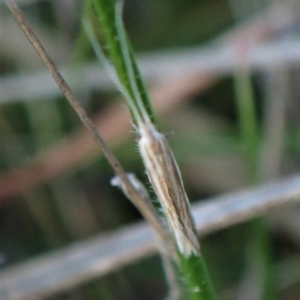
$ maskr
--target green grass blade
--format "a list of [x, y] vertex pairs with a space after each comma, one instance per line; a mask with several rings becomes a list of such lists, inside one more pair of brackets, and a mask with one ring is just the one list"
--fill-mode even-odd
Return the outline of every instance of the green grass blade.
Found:
[[249, 178], [252, 183], [258, 181], [258, 172], [257, 168], [258, 154], [258, 128], [256, 114], [254, 95], [251, 83], [250, 75], [247, 70], [239, 70], [235, 75], [234, 81], [234, 85], [236, 97], [236, 101], [239, 121], [240, 135], [241, 140], [244, 152], [249, 174]]
[[[154, 123], [154, 114], [145, 88], [143, 83], [136, 63], [134, 59], [132, 48], [129, 44], [128, 39], [124, 30], [121, 15], [121, 9], [122, 7], [120, 3], [115, 7], [115, 2], [110, 0], [93, 0], [93, 1], [105, 40], [109, 56], [115, 66], [116, 72], [119, 82], [122, 86], [122, 90], [126, 91], [126, 100], [132, 103], [128, 103], [136, 122], [140, 119], [148, 120], [149, 119]], [[136, 112], [131, 110], [134, 105]], [[138, 111], [139, 116], [135, 115]]]
[[[245, 160], [248, 167], [249, 182], [253, 184], [258, 182], [260, 178], [258, 160], [259, 162], [259, 133], [254, 94], [251, 81], [251, 77], [247, 69], [240, 69], [235, 75], [235, 88], [240, 130], [240, 134], [244, 148]], [[257, 267], [260, 285], [260, 299], [265, 300], [274, 299], [274, 284], [271, 269], [271, 252], [269, 238], [269, 231], [267, 222], [262, 218], [258, 218], [251, 221], [250, 224], [252, 235], [250, 242], [251, 248], [255, 250], [250, 253], [255, 256], [255, 259], [249, 260]]]
[[110, 76], [111, 78], [123, 95], [128, 103], [131, 114], [131, 116], [135, 123], [138, 123], [140, 119], [140, 114], [130, 95], [129, 95], [127, 91], [119, 81], [117, 77], [117, 75], [107, 59], [101, 47], [98, 42], [94, 32], [92, 26], [87, 18], [84, 17], [82, 21], [84, 28], [93, 48], [96, 55], [98, 59], [102, 64], [105, 69]]

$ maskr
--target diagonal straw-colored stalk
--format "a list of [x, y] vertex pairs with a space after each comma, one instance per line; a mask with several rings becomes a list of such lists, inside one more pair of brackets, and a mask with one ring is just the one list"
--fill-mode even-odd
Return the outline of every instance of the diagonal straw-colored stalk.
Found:
[[31, 28], [24, 18], [18, 7], [13, 0], [5, 0], [7, 6], [22, 29], [32, 45], [50, 72], [59, 87], [67, 99], [78, 115], [84, 125], [88, 130], [95, 141], [102, 151], [107, 160], [115, 172], [120, 178], [126, 188], [127, 194], [136, 207], [138, 208], [145, 218], [152, 226], [159, 236], [163, 239], [167, 239], [167, 236], [161, 223], [154, 209], [140, 197], [140, 195], [128, 179], [126, 173], [117, 159], [111, 151], [93, 123], [92, 122], [85, 111], [75, 97], [70, 88], [60, 73]]

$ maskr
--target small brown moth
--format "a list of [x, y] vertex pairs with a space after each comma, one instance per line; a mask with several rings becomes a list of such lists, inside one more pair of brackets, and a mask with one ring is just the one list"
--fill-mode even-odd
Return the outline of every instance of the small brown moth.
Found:
[[148, 122], [141, 122], [138, 127], [140, 138], [138, 142], [140, 152], [146, 168], [148, 175], [158, 199], [161, 204], [167, 219], [170, 228], [175, 238], [179, 251], [186, 257], [199, 252], [200, 248], [192, 218], [190, 213], [189, 202], [183, 184], [179, 169], [167, 142], [166, 137], [155, 129], [154, 125]]

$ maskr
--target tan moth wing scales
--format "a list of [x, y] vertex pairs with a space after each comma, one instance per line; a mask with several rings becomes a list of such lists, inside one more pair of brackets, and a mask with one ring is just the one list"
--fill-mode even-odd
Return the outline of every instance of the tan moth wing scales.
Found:
[[138, 143], [140, 152], [143, 160], [150, 180], [166, 216], [170, 228], [174, 235], [180, 252], [185, 256], [189, 256], [193, 253], [195, 254], [199, 252], [200, 247], [189, 208], [189, 203], [183, 184], [180, 173], [175, 160], [164, 135], [158, 132], [152, 124], [147, 122], [140, 123], [139, 130], [140, 138]]

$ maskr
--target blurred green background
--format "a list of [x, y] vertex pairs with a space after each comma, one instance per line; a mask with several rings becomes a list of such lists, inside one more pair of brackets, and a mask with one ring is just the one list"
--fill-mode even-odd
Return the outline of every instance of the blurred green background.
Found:
[[[283, 22], [280, 14], [270, 23], [264, 24], [256, 17], [276, 9], [277, 1], [255, 0], [199, 0], [131, 0], [124, 3], [124, 21], [136, 54], [151, 58], [151, 53], [173, 53], [174, 49], [191, 49], [209, 44], [220, 36], [250, 22], [255, 25], [226, 43], [236, 50], [237, 66], [213, 72], [214, 82], [205, 89], [195, 87], [191, 92], [182, 95], [179, 104], [170, 105], [167, 112], [159, 113], [159, 124], [164, 133], [174, 132], [169, 141], [181, 168], [187, 192], [192, 202], [203, 200], [207, 197], [235, 190], [296, 173], [300, 166], [299, 145], [299, 69], [297, 64], [286, 64], [278, 58], [276, 62], [252, 71], [251, 60], [247, 60], [248, 50], [258, 44], [299, 40], [299, 6], [297, 1], [286, 1], [284, 15], [288, 21]], [[1, 260], [0, 270], [4, 270], [15, 264], [103, 233], [137, 222], [142, 217], [120, 191], [109, 184], [113, 172], [99, 151], [92, 150], [45, 181], [34, 184], [27, 189], [5, 193], [9, 188], [39, 174], [40, 169], [26, 168], [27, 164], [50, 157], [50, 149], [64, 140], [66, 145], [82, 125], [68, 103], [52, 86], [48, 87], [46, 71], [6, 8], [1, 5], [0, 16], [0, 169], [0, 246]], [[100, 68], [81, 26], [83, 1], [39, 1], [19, 0], [20, 7], [53, 59], [73, 81], [70, 85], [91, 117], [106, 116], [109, 106], [123, 107], [125, 103], [112, 85], [100, 78], [104, 83], [98, 85], [96, 76], [85, 77], [86, 66]], [[267, 255], [262, 263], [269, 272], [280, 263], [299, 255], [300, 235], [279, 216], [262, 220], [235, 226], [204, 238], [202, 248], [220, 299], [257, 299], [242, 297], [254, 260], [261, 255]], [[167, 290], [159, 258], [155, 256], [120, 269], [107, 276], [83, 283], [75, 288], [46, 299], [150, 299], [163, 299]], [[147, 179], [135, 145], [136, 135], [124, 133], [109, 142], [126, 170], [136, 173], [145, 183]], [[262, 295], [261, 299], [300, 299], [300, 279], [295, 275], [289, 283], [279, 283], [273, 278], [268, 298]], [[172, 72], [169, 80], [148, 80], [150, 93], [161, 84], [172, 87]], [[8, 174], [18, 169], [24, 170], [21, 181]], [[206, 72], [195, 73], [194, 77], [210, 76], [209, 66]], [[81, 149], [69, 148], [70, 157]], [[57, 158], [57, 167], [66, 157]], [[223, 43], [212, 44], [220, 50]], [[27, 77], [35, 80], [20, 82]], [[118, 127], [118, 118], [112, 126]], [[299, 212], [299, 208], [294, 208], [293, 213]], [[192, 75], [185, 72], [187, 79]], [[184, 85], [184, 78], [178, 79]]]

